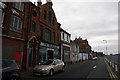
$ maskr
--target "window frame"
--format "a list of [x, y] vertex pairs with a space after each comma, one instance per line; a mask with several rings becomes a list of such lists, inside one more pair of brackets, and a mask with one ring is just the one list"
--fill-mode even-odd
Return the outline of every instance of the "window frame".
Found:
[[[10, 19], [10, 30], [15, 31], [15, 32], [19, 32], [20, 33], [22, 32], [22, 25], [23, 25], [23, 22], [22, 19], [19, 17], [14, 15], [11, 15], [11, 19]], [[20, 22], [21, 24], [19, 24]], [[15, 22], [15, 21], [17, 21]], [[13, 19], [13, 20], [12, 20]], [[16, 24], [15, 24], [16, 23]]]
[[3, 25], [5, 13], [2, 9], [1, 7], [0, 10], [0, 16], [1, 18], [0, 27], [3, 27]]
[[13, 8], [15, 8], [22, 12], [24, 11], [24, 6], [25, 6], [23, 2], [13, 2], [13, 6], [12, 4]]

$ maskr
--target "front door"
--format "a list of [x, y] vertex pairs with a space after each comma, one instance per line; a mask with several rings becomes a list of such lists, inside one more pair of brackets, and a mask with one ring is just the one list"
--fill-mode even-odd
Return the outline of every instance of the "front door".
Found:
[[31, 47], [30, 49], [29, 47], [28, 56], [28, 66], [31, 67], [32, 67], [33, 55], [33, 47]]
[[49, 59], [53, 59], [53, 51], [52, 50], [48, 50], [47, 53], [47, 58]]

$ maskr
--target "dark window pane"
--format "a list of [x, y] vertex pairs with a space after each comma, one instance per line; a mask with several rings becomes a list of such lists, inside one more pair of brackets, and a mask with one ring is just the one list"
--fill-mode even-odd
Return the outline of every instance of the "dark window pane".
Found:
[[38, 14], [34, 11], [32, 11], [33, 16], [36, 17], [37, 15]]
[[33, 21], [32, 22], [32, 32], [35, 32], [36, 23]]
[[46, 10], [44, 10], [44, 20], [46, 20]]
[[49, 10], [48, 18], [48, 22], [51, 23], [51, 12]]

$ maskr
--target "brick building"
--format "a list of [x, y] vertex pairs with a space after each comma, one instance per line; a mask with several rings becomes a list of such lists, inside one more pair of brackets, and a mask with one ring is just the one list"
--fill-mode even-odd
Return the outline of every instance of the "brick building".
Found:
[[70, 50], [70, 54], [71, 62], [78, 62], [80, 60], [79, 47], [79, 46], [78, 42], [75, 42], [71, 40], [70, 45], [71, 46]]
[[46, 3], [42, 5], [41, 4], [43, 3], [39, 2], [38, 1], [38, 6], [40, 9], [40, 18], [39, 23], [40, 33], [38, 37], [39, 37], [39, 49], [38, 58], [38, 62], [41, 61], [46, 61], [47, 59], [60, 58], [60, 35], [61, 37], [60, 32], [60, 27], [61, 25], [57, 20], [56, 16], [52, 7], [53, 5], [51, 1], [52, 0], [47, 0], [47, 3]]
[[60, 29], [61, 33], [61, 60], [63, 60], [65, 62], [70, 62], [70, 46], [71, 34], [70, 34], [63, 29], [62, 28]]
[[0, 10], [2, 13], [2, 15], [0, 15], [1, 19], [0, 28], [2, 32], [2, 45], [1, 43], [2, 49], [2, 58], [5, 59], [14, 59], [21, 65], [25, 68], [33, 67], [39, 63], [39, 61], [44, 61], [51, 58], [60, 58], [60, 25], [62, 25], [58, 22], [57, 21], [54, 11], [52, 8], [52, 2], [47, 0], [47, 3], [43, 4], [42, 3], [40, 0], [38, 0], [38, 4], [37, 6], [34, 4], [30, 2], [9, 2], [3, 3], [5, 2], [0, 2]]
[[24, 45], [24, 39], [25, 41], [24, 37], [26, 36], [24, 36], [25, 28], [28, 26], [26, 25], [28, 16], [26, 15], [28, 15], [28, 11], [27, 6], [24, 6], [28, 4], [26, 3], [20, 3], [4, 2], [0, 2], [0, 11], [2, 12], [2, 16], [0, 13], [1, 22], [0, 24], [0, 28], [2, 31], [2, 44], [0, 46], [2, 46], [2, 58], [5, 59], [15, 59], [21, 66], [22, 64], [22, 58], [24, 50], [23, 51]]
[[83, 40], [83, 39], [79, 37], [80, 38], [75, 38], [75, 40], [73, 41], [78, 42], [79, 46], [79, 52], [82, 53], [87, 53], [84, 55], [88, 54], [88, 59], [90, 57], [91, 49], [91, 47], [88, 42], [86, 38], [86, 40]]

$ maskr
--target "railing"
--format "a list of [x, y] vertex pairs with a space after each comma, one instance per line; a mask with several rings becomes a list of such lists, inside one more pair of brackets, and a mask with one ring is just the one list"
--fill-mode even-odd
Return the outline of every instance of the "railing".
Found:
[[120, 60], [120, 55], [111, 55], [113, 56], [108, 56], [105, 58], [109, 65], [113, 71], [118, 77], [119, 79], [120, 77], [120, 65], [119, 58]]

